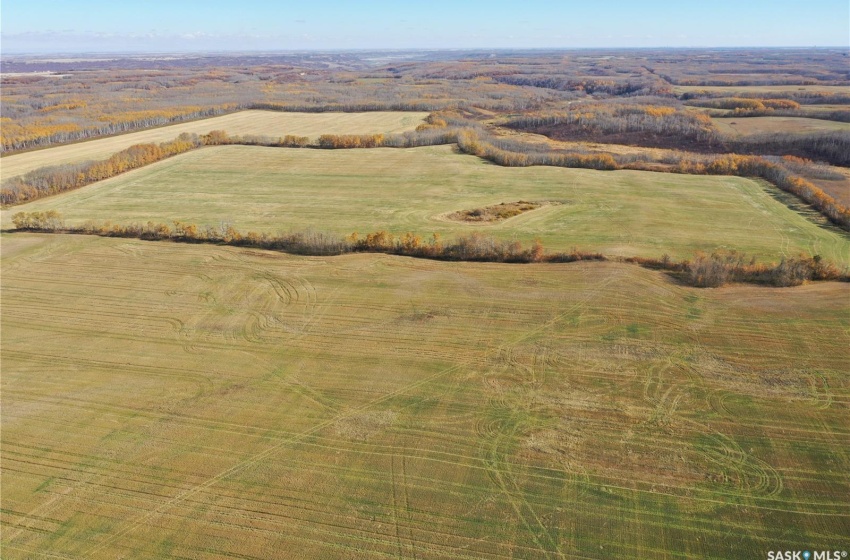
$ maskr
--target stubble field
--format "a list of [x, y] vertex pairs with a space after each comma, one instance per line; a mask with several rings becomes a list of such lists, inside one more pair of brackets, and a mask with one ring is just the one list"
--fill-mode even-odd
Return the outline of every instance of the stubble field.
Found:
[[694, 558], [765, 557], [767, 550], [795, 550], [843, 542], [849, 532], [850, 388], [847, 376], [850, 284], [824, 283], [783, 290], [741, 286], [707, 291], [677, 285], [663, 274], [621, 264], [522, 265], [446, 263], [376, 255], [311, 258], [241, 249], [62, 235], [6, 234], [2, 238], [3, 558], [264, 558], [277, 557], [324, 558]]
[[103, 159], [134, 144], [167, 142], [173, 140], [182, 133], [206, 134], [213, 130], [223, 130], [232, 135], [262, 135], [276, 137], [287, 135], [305, 136], [314, 139], [323, 134], [369, 134], [402, 132], [415, 129], [429, 113], [422, 112], [314, 113], [295, 113], [253, 110], [247, 110], [226, 115], [99, 139], [8, 156], [0, 158], [0, 175], [5, 179], [31, 171], [44, 166]]
[[[816, 223], [787, 206], [788, 198], [776, 189], [748, 179], [724, 176], [695, 176], [637, 171], [606, 172], [546, 167], [504, 168], [474, 157], [455, 153], [450, 146], [401, 149], [322, 150], [224, 146], [201, 149], [56, 197], [18, 206], [13, 211], [59, 210], [69, 224], [79, 225], [88, 220], [118, 223], [180, 221], [217, 227], [226, 222], [242, 231], [288, 232], [311, 229], [344, 235], [383, 230], [399, 235], [409, 231], [427, 238], [435, 231], [447, 238], [478, 231], [503, 239], [529, 243], [538, 237], [548, 250], [592, 250], [611, 255], [688, 258], [697, 250], [736, 249], [769, 261], [804, 253], [817, 254], [840, 264], [850, 263], [850, 241], [845, 233]], [[450, 213], [521, 200], [554, 203], [495, 224], [462, 223], [445, 218]], [[11, 212], [4, 212], [3, 225], [9, 228]]]

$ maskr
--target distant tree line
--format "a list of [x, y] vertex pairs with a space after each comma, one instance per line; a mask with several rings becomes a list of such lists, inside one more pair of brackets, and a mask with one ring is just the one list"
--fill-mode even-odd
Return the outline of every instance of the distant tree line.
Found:
[[101, 118], [109, 122], [83, 127], [76, 123], [47, 122], [34, 124], [18, 124], [9, 120], [3, 123], [2, 132], [2, 152], [12, 152], [84, 140], [193, 120], [218, 116], [241, 109], [240, 105], [226, 104], [214, 107], [204, 108], [195, 107], [166, 110], [155, 110], [106, 116]]
[[731, 111], [731, 113], [725, 113], [718, 111], [713, 111], [708, 114], [713, 117], [735, 117], [739, 118], [769, 116], [780, 116], [799, 117], [842, 122], [850, 122], [850, 110], [810, 111], [803, 110], [801, 105], [796, 101], [788, 99], [766, 99], [746, 97], [724, 97], [722, 98], [713, 98], [697, 99], [686, 103], [690, 106]]
[[595, 79], [583, 77], [567, 77], [560, 75], [511, 75], [493, 77], [497, 82], [518, 86], [530, 86], [565, 91], [581, 92], [589, 95], [624, 96], [663, 95], [672, 93], [672, 89], [664, 82], [651, 76], [635, 80], [629, 80]]
[[0, 150], [7, 153], [88, 139], [251, 109], [298, 112], [430, 111], [461, 107], [477, 107], [490, 111], [526, 111], [540, 106], [545, 102], [566, 97], [567, 93], [540, 91], [491, 81], [412, 78], [400, 81], [397, 73], [381, 72], [379, 77], [372, 77], [373, 71], [352, 74], [341, 70], [319, 70], [312, 68], [302, 73], [295, 68], [272, 69], [262, 66], [247, 68], [169, 68], [151, 72], [142, 70], [72, 73], [59, 79], [41, 76], [4, 76], [2, 116], [0, 120]]
[[[5, 57], [0, 63], [4, 70], [0, 144], [4, 153], [47, 146], [252, 108], [292, 111], [432, 110], [452, 108], [474, 108], [501, 115], [562, 107], [568, 102], [585, 99], [630, 99], [651, 94], [673, 100], [672, 83], [769, 84], [815, 84], [825, 89], [789, 87], [768, 96], [809, 104], [850, 104], [850, 93], [833, 87], [848, 85], [846, 53], [822, 51], [666, 51], [643, 50], [569, 53], [554, 51], [482, 53], [417, 53], [416, 58], [376, 64], [368, 53], [258, 57], [207, 57], [161, 61], [115, 58], [108, 61], [15, 61]], [[707, 89], [679, 95], [682, 100], [716, 97], [728, 97], [728, 93]], [[38, 68], [56, 70], [60, 75], [14, 75]]]
[[[796, 90], [790, 89], [786, 91], [776, 91], [770, 93], [772, 99], [788, 99], [804, 105], [833, 104], [850, 104], [850, 93], [828, 91]], [[682, 93], [678, 98], [691, 104], [696, 100], [723, 98], [728, 98], [728, 94], [722, 91], [712, 90], [699, 90]], [[735, 99], [747, 98], [756, 99], [762, 99], [765, 94], [758, 92], [748, 92], [744, 91], [735, 93]]]
[[772, 99], [756, 98], [734, 97], [725, 97], [723, 98], [717, 98], [699, 99], [689, 102], [688, 105], [707, 108], [734, 110], [740, 109], [745, 110], [786, 109], [799, 109], [801, 105], [796, 101], [788, 99]]
[[652, 147], [694, 150], [704, 152], [740, 153], [763, 155], [792, 155], [842, 166], [850, 166], [850, 132], [839, 131], [802, 134], [764, 134], [745, 136], [728, 136], [720, 133], [707, 115], [672, 107], [610, 104], [577, 104], [565, 112], [528, 114], [510, 119], [505, 127], [543, 134], [559, 140], [567, 140], [625, 144]]
[[745, 136], [724, 138], [723, 143], [727, 151], [749, 154], [774, 155], [793, 155], [811, 160], [827, 162], [833, 165], [846, 167], [850, 166], [850, 132], [840, 131], [800, 134], [789, 133], [759, 134]]
[[177, 221], [171, 224], [148, 222], [144, 224], [120, 224], [88, 222], [80, 226], [66, 226], [60, 214], [52, 210], [47, 212], [17, 213], [12, 218], [16, 230], [55, 233], [89, 234], [102, 236], [248, 247], [304, 255], [328, 256], [356, 252], [370, 252], [439, 260], [514, 263], [561, 263], [583, 261], [615, 261], [639, 264], [645, 267], [668, 271], [689, 285], [700, 287], [718, 287], [731, 282], [742, 282], [778, 286], [796, 286], [809, 281], [832, 280], [850, 281], [850, 275], [818, 256], [802, 255], [767, 264], [733, 251], [721, 251], [708, 254], [698, 252], [693, 259], [674, 262], [666, 255], [659, 259], [637, 257], [611, 258], [595, 252], [578, 251], [547, 253], [539, 239], [527, 247], [516, 241], [499, 240], [477, 232], [445, 242], [436, 232], [426, 240], [411, 232], [396, 236], [384, 229], [361, 236], [357, 232], [345, 237], [315, 231], [297, 232], [275, 235], [250, 231], [244, 234], [230, 225], [203, 226]]
[[659, 147], [680, 147], [684, 144], [706, 150], [719, 146], [719, 134], [708, 115], [667, 106], [612, 104], [593, 103], [575, 105], [565, 112], [528, 114], [510, 119], [504, 126], [510, 128], [540, 133], [560, 139], [645, 145]]

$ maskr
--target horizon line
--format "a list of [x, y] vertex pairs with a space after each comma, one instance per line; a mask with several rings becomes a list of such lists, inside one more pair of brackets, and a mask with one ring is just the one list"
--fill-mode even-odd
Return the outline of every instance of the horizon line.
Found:
[[721, 46], [698, 45], [684, 46], [602, 46], [526, 47], [487, 46], [481, 47], [374, 47], [275, 49], [233, 49], [217, 50], [209, 49], [121, 50], [40, 51], [3, 49], [0, 53], [0, 57], [30, 55], [36, 56], [55, 55], [126, 55], [130, 56], [170, 54], [174, 55], [187, 54], [230, 55], [247, 54], [293, 54], [310, 52], [337, 53], [406, 52], [469, 52], [490, 51], [513, 52], [566, 51], [606, 51], [689, 50], [726, 50], [771, 49], [787, 50], [792, 49], [812, 50], [819, 49], [836, 49], [850, 52], [850, 47], [843, 45], [767, 45], [747, 46], [743, 45]]

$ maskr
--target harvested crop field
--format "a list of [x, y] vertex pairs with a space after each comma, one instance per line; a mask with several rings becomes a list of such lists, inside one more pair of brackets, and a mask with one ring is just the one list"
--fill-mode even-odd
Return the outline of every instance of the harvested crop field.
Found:
[[846, 123], [812, 118], [798, 117], [780, 117], [728, 117], [712, 119], [718, 130], [722, 133], [734, 136], [743, 135], [764, 134], [834, 132], [839, 131], [850, 132], [850, 123]]
[[[12, 212], [56, 209], [73, 225], [90, 220], [118, 223], [180, 221], [217, 227], [226, 222], [244, 233], [251, 230], [272, 232], [311, 229], [343, 235], [385, 230], [397, 235], [411, 232], [428, 237], [435, 231], [445, 237], [481, 231], [502, 239], [529, 243], [538, 237], [549, 250], [583, 249], [613, 255], [689, 258], [696, 250], [736, 249], [773, 260], [806, 251], [840, 263], [850, 263], [850, 242], [846, 233], [820, 226], [776, 199], [784, 195], [772, 187], [748, 179], [723, 176], [694, 176], [637, 171], [601, 171], [546, 167], [504, 168], [469, 155], [456, 154], [450, 146], [398, 149], [321, 150], [226, 146], [201, 149], [62, 195], [25, 204], [4, 213], [3, 224], [8, 228]], [[450, 213], [520, 200], [557, 202], [493, 224], [463, 223], [444, 219]]]
[[2, 237], [3, 558], [227, 557], [374, 558], [644, 558], [667, 554], [702, 558], [763, 557], [768, 550], [803, 550], [815, 543], [837, 543], [850, 532], [850, 451], [850, 382], [847, 377], [850, 284], [825, 283], [788, 289], [743, 287], [703, 290], [676, 285], [660, 273], [622, 264], [517, 265], [446, 263], [378, 255], [308, 258], [241, 249], [62, 235], [6, 234]]
[[206, 134], [213, 130], [223, 130], [232, 135], [264, 135], [278, 137], [288, 134], [316, 138], [323, 134], [368, 134], [402, 132], [415, 129], [427, 117], [428, 112], [304, 113], [249, 110], [221, 116], [115, 136], [49, 148], [0, 158], [0, 176], [5, 179], [25, 173], [44, 166], [103, 159], [134, 144], [154, 142], [158, 143], [173, 140], [182, 133]]

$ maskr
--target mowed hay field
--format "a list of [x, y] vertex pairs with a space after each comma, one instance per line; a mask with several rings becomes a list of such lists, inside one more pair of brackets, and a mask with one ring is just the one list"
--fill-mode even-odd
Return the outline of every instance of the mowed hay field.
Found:
[[226, 115], [115, 136], [33, 151], [0, 158], [0, 177], [5, 179], [25, 173], [44, 166], [103, 159], [134, 144], [145, 143], [158, 143], [173, 140], [182, 133], [206, 134], [213, 130], [223, 130], [232, 135], [261, 135], [279, 137], [288, 134], [316, 138], [322, 134], [368, 134], [401, 132], [413, 130], [424, 121], [428, 112], [307, 113], [295, 113], [255, 110], [247, 110]]
[[744, 118], [726, 117], [712, 119], [718, 130], [722, 133], [735, 136], [740, 135], [764, 134], [801, 133], [830, 132], [842, 131], [850, 133], [850, 123], [846, 123], [812, 118], [798, 117], [748, 117]]
[[850, 433], [847, 318], [850, 311], [850, 284], [822, 283], [787, 289], [744, 287], [703, 290], [676, 285], [663, 274], [624, 264], [514, 265], [437, 262], [379, 255], [308, 258], [242, 249], [63, 235], [5, 234], [2, 239], [3, 558], [149, 558], [762, 558], [769, 551], [840, 545], [850, 533]]
[[[549, 167], [504, 168], [472, 156], [454, 153], [452, 146], [400, 149], [320, 150], [225, 146], [200, 149], [66, 194], [15, 207], [4, 213], [3, 226], [11, 227], [10, 215], [17, 211], [59, 210], [70, 224], [110, 220], [114, 223], [181, 221], [218, 227], [223, 221], [246, 233], [251, 230], [271, 232], [314, 230], [345, 234], [386, 230], [398, 235], [410, 231], [426, 238], [435, 232], [447, 237], [479, 231], [507, 240], [529, 243], [538, 237], [549, 250], [596, 250], [611, 255], [690, 257], [695, 250], [738, 249], [759, 257], [774, 259], [803, 252], [820, 255], [840, 263], [850, 263], [850, 242], [846, 233], [819, 226], [774, 198], [782, 194], [774, 188], [738, 177], [696, 176], [636, 171], [607, 172]], [[444, 217], [453, 212], [520, 200], [557, 202], [495, 224], [455, 222]]]

